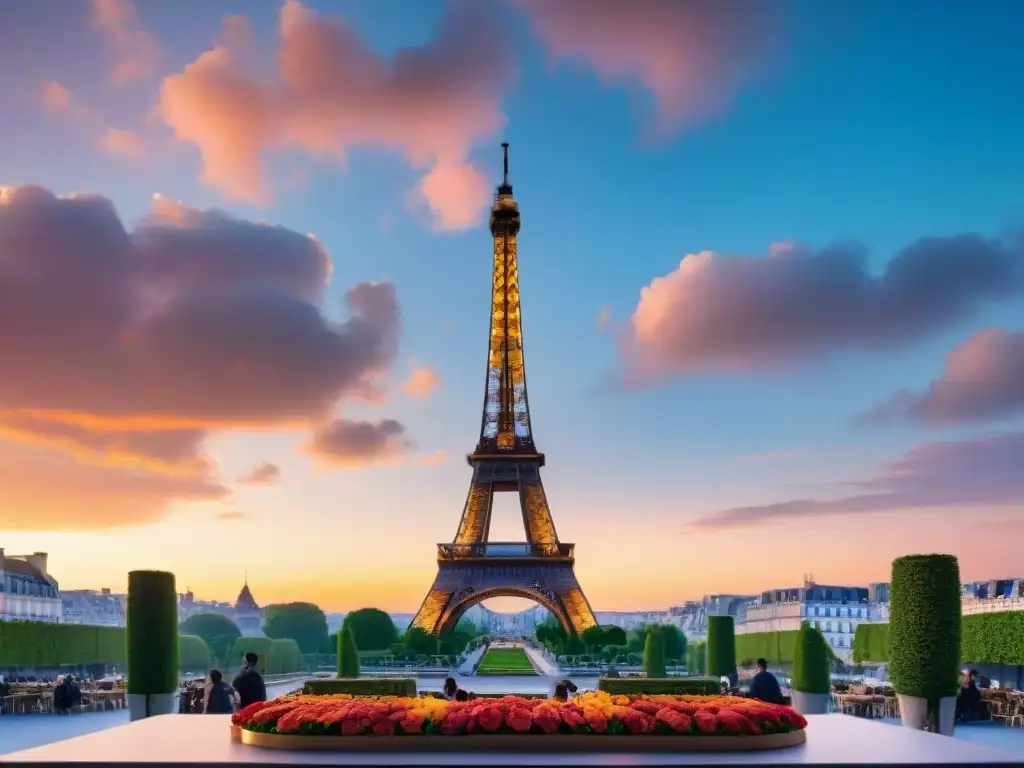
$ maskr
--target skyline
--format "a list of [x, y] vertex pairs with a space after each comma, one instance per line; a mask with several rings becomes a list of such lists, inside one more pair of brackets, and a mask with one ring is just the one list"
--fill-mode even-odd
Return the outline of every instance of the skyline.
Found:
[[[754, 593], [798, 583], [806, 571], [836, 585], [887, 581], [890, 561], [903, 553], [941, 551], [958, 555], [965, 581], [1014, 575], [1014, 552], [999, 537], [1024, 529], [1024, 322], [1024, 110], [1011, 95], [1024, 63], [1011, 31], [1024, 22], [1024, 8], [999, 2], [980, 10], [924, 4], [767, 2], [741, 18], [734, 3], [633, 0], [630, 13], [606, 0], [423, 2], [399, 14], [397, 2], [219, 2], [172, 13], [163, 4], [84, 0], [56, 13], [56, 0], [13, 0], [0, 9], [0, 170], [0, 480], [0, 545], [11, 553], [45, 550], [62, 588], [120, 588], [132, 568], [162, 568], [208, 599], [233, 600], [246, 569], [262, 604], [309, 598], [327, 610], [415, 611], [435, 573], [435, 544], [453, 537], [472, 474], [462, 458], [477, 440], [485, 372], [491, 248], [485, 213], [501, 174], [500, 142], [511, 142], [511, 176], [524, 220], [518, 248], [533, 433], [549, 461], [542, 475], [561, 540], [576, 543], [576, 573], [594, 608], [605, 611], [681, 603], [711, 593]], [[522, 540], [518, 511], [495, 500], [494, 540]]]

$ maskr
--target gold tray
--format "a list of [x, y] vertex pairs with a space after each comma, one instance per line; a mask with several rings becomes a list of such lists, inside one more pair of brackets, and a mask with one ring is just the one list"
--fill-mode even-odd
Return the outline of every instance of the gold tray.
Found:
[[232, 739], [251, 746], [283, 750], [325, 750], [367, 752], [431, 752], [435, 753], [472, 751], [483, 752], [585, 753], [600, 752], [640, 753], [645, 752], [700, 752], [760, 751], [797, 746], [806, 742], [805, 729], [778, 734], [733, 736], [619, 735], [526, 734], [466, 735], [446, 735], [442, 734], [386, 736], [367, 735], [353, 736], [318, 736], [260, 733], [232, 726]]

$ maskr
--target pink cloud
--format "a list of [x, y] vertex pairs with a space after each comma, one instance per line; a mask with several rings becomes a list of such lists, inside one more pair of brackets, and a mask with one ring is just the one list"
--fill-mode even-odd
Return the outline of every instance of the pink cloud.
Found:
[[723, 110], [752, 77], [773, 63], [776, 17], [770, 3], [739, 3], [728, 0], [553, 0], [518, 0], [529, 13], [535, 34], [548, 48], [555, 60], [577, 60], [591, 67], [602, 80], [611, 84], [640, 85], [654, 97], [656, 108], [656, 132], [664, 136], [686, 122], [707, 118]]
[[245, 21], [234, 17], [220, 43], [163, 83], [159, 111], [179, 140], [196, 144], [203, 157], [203, 179], [232, 199], [263, 203], [273, 194], [260, 159], [265, 152], [296, 146], [323, 159], [341, 161], [351, 148], [372, 147], [397, 150], [414, 166], [430, 168], [419, 189], [443, 230], [475, 224], [490, 197], [477, 172], [464, 162], [473, 144], [497, 132], [505, 123], [498, 101], [513, 70], [499, 30], [480, 3], [457, 3], [447, 15], [436, 37], [421, 47], [402, 49], [386, 60], [360, 39], [352, 26], [341, 16], [320, 17], [296, 0], [287, 0], [280, 10], [276, 76], [268, 78], [257, 77], [259, 50], [253, 45]]
[[967, 235], [917, 240], [898, 253], [879, 276], [868, 271], [866, 255], [861, 248], [842, 244], [816, 251], [789, 243], [774, 245], [766, 257], [734, 257], [708, 251], [686, 256], [675, 271], [657, 278], [641, 290], [639, 301], [620, 342], [635, 382], [677, 373], [725, 372], [779, 367], [828, 355], [842, 349], [890, 348], [924, 339], [976, 313], [984, 304], [1017, 296], [1024, 287], [1024, 252], [1017, 242], [1004, 243]]
[[217, 520], [227, 522], [234, 522], [243, 521], [249, 519], [250, 515], [246, 512], [235, 510], [220, 512], [217, 516]]
[[267, 461], [263, 461], [239, 480], [244, 484], [254, 486], [270, 485], [279, 481], [281, 477], [281, 469], [276, 465]]
[[417, 464], [424, 466], [437, 466], [444, 463], [448, 457], [447, 452], [443, 450], [438, 450], [428, 455], [420, 457], [417, 461]]
[[924, 392], [917, 393], [905, 390], [897, 393], [864, 417], [867, 422], [885, 422], [901, 419], [932, 424], [950, 424], [1001, 420], [1024, 412], [1024, 332], [1011, 332], [998, 328], [990, 328], [974, 334], [949, 354], [943, 375], [932, 382]]
[[392, 463], [402, 461], [415, 445], [405, 437], [405, 427], [393, 418], [375, 422], [338, 419], [316, 432], [305, 448], [309, 452], [316, 455], [327, 463], [348, 467], [378, 463]]
[[146, 143], [139, 135], [130, 130], [111, 128], [105, 130], [96, 140], [96, 144], [110, 154], [116, 156], [133, 159], [140, 159], [146, 153]]
[[886, 464], [876, 476], [860, 481], [837, 483], [835, 487], [856, 492], [833, 500], [801, 499], [765, 505], [728, 509], [705, 516], [686, 526], [691, 529], [711, 529], [744, 527], [770, 522], [829, 516], [884, 512], [919, 511], [1018, 504], [1024, 492], [1024, 432], [1011, 432], [954, 442], [931, 442], [915, 447], [896, 460]]
[[136, 8], [129, 0], [92, 0], [91, 26], [106, 39], [118, 58], [109, 74], [111, 84], [122, 86], [154, 75], [163, 57], [163, 50], [158, 40], [142, 26]]
[[93, 117], [92, 113], [86, 108], [77, 103], [71, 90], [57, 81], [49, 81], [41, 87], [40, 98], [44, 110], [48, 113], [55, 116], [69, 117], [77, 121], [91, 121]]
[[434, 366], [430, 365], [424, 365], [413, 370], [403, 386], [403, 389], [406, 395], [411, 398], [422, 398], [426, 397], [434, 391], [440, 384], [440, 378]]

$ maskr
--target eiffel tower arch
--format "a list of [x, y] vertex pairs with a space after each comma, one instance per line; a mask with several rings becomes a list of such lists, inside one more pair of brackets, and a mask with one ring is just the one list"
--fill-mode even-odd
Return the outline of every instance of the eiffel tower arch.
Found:
[[[547, 607], [567, 631], [577, 634], [598, 623], [574, 573], [574, 545], [559, 541], [541, 478], [546, 456], [535, 447], [529, 410], [522, 334], [518, 268], [517, 237], [521, 225], [520, 212], [508, 177], [508, 144], [504, 144], [504, 182], [498, 187], [490, 218], [493, 247], [492, 295], [488, 357], [480, 435], [475, 451], [467, 456], [473, 475], [458, 530], [452, 542], [438, 544], [438, 573], [412, 624], [434, 634], [450, 630], [469, 607], [492, 597], [507, 596], [524, 597]], [[489, 535], [495, 493], [517, 493], [523, 518], [525, 542], [491, 542]]]

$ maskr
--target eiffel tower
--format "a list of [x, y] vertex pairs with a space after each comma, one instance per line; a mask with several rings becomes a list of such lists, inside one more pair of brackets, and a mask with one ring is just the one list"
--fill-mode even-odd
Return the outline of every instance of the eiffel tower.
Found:
[[[438, 544], [438, 575], [411, 625], [439, 635], [452, 629], [468, 608], [491, 597], [512, 596], [529, 598], [550, 610], [568, 633], [581, 633], [598, 622], [574, 574], [574, 545], [559, 541], [540, 475], [546, 457], [535, 448], [529, 412], [522, 335], [516, 238], [522, 222], [508, 174], [508, 143], [504, 143], [504, 182], [498, 187], [489, 220], [493, 241], [493, 267], [490, 330], [487, 370], [480, 437], [475, 451], [466, 457], [474, 472], [461, 520], [453, 542]], [[518, 493], [526, 537], [525, 543], [492, 542], [488, 539], [495, 492]]]

